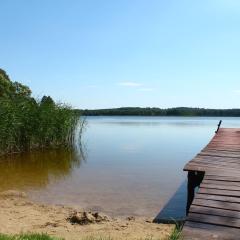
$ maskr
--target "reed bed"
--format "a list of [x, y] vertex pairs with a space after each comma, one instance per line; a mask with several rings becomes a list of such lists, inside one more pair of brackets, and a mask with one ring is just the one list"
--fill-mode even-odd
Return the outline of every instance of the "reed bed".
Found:
[[0, 155], [14, 153], [29, 151], [33, 149], [39, 149], [63, 147], [72, 147], [75, 140], [75, 131], [76, 127], [79, 123], [80, 116], [73, 111], [71, 107], [64, 104], [59, 104], [54, 102], [51, 97], [45, 96], [40, 100], [34, 99], [31, 95], [31, 91], [28, 87], [16, 82], [12, 82], [4, 71], [0, 69]]

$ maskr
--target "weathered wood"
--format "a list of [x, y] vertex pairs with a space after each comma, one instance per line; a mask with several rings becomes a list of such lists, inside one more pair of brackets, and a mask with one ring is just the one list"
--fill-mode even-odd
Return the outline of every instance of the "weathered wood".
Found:
[[197, 155], [194, 159], [195, 160], [204, 161], [208, 161], [212, 163], [217, 162], [215, 163], [222, 162], [227, 162], [240, 163], [239, 159], [240, 157], [239, 155], [239, 157], [235, 157], [221, 156], [208, 156], [200, 155], [201, 154]]
[[195, 197], [195, 199], [200, 199], [211, 200], [220, 201], [232, 203], [240, 203], [240, 198], [238, 197], [225, 196], [221, 195], [217, 195], [205, 194], [201, 194], [197, 193]]
[[229, 186], [236, 186], [240, 187], [240, 183], [239, 181], [235, 182], [237, 181], [229, 181], [217, 180], [213, 180], [204, 178], [204, 181], [203, 179], [202, 184], [211, 184]]
[[238, 186], [232, 186], [221, 184], [222, 185], [218, 184], [204, 183], [202, 183], [201, 185], [201, 189], [202, 188], [217, 189], [224, 190], [239, 191], [239, 196], [240, 194], [240, 187]]
[[[221, 128], [218, 131], [207, 146], [194, 158], [185, 165], [184, 170], [196, 174], [200, 171], [203, 177], [200, 187], [199, 185], [199, 179], [197, 183], [192, 177], [190, 186], [197, 186], [200, 188], [194, 198], [187, 207], [189, 213], [187, 217], [186, 222], [183, 228], [183, 235], [184, 239], [240, 239], [240, 129], [235, 128], [229, 129]], [[191, 197], [194, 197], [193, 187], [189, 189]]]
[[209, 207], [221, 209], [237, 211], [240, 211], [240, 204], [238, 203], [227, 202], [223, 201], [219, 201], [203, 199], [194, 199], [194, 202], [191, 204], [193, 205]]
[[222, 157], [235, 158], [239, 160], [240, 156], [240, 154], [234, 153], [223, 152], [215, 151], [203, 151], [197, 155], [201, 156], [214, 157]]
[[226, 217], [232, 217], [240, 219], [240, 212], [236, 211], [222, 209], [214, 208], [203, 206], [192, 205], [190, 209], [190, 213], [196, 213], [210, 215]]
[[[211, 166], [204, 164], [206, 165], [202, 164], [198, 164], [193, 162], [188, 164], [184, 167], [184, 171], [199, 171], [203, 172], [210, 171], [223, 171], [227, 168], [225, 166], [209, 165]], [[239, 173], [239, 170], [232, 166], [229, 166], [228, 168], [228, 172], [233, 174], [235, 174]]]
[[228, 176], [212, 175], [205, 175], [204, 180], [213, 180], [220, 181], [229, 182], [227, 181], [232, 182], [240, 182], [240, 177]]
[[199, 223], [187, 221], [184, 226], [182, 233], [182, 236], [183, 234], [185, 240], [233, 240], [240, 239], [235, 236], [239, 236], [239, 229], [235, 228], [226, 227], [214, 225], [215, 224], [209, 224]]
[[227, 227], [227, 226], [231, 227], [240, 228], [240, 219], [239, 219], [232, 217], [226, 217], [216, 216], [204, 214], [193, 213], [189, 213], [188, 217], [188, 221], [190, 221], [202, 223], [214, 224], [216, 225], [223, 226]]
[[227, 158], [225, 162], [223, 161], [216, 162], [212, 160], [213, 161], [209, 160], [210, 161], [206, 160], [205, 160], [195, 159], [191, 164], [192, 166], [192, 164], [204, 166], [202, 167], [223, 167], [227, 166], [233, 168], [240, 168], [240, 163], [230, 162], [227, 161]]
[[222, 190], [218, 189], [204, 188], [200, 188], [198, 193], [201, 194], [207, 194], [220, 195], [225, 196], [240, 197], [240, 192], [238, 191]]

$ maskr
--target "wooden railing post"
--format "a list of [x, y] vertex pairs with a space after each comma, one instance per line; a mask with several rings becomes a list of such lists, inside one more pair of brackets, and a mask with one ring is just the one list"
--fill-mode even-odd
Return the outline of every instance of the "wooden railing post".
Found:
[[222, 120], [220, 120], [218, 126], [217, 130], [214, 132], [217, 134], [219, 130], [222, 123]]

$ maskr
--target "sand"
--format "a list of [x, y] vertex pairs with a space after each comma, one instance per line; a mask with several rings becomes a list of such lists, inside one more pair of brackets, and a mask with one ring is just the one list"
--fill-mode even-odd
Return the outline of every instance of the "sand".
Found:
[[146, 238], [159, 239], [167, 239], [174, 227], [173, 225], [159, 224], [152, 223], [152, 219], [148, 219], [141, 217], [136, 218], [129, 216], [129, 219], [111, 218], [101, 214], [100, 215], [99, 221], [81, 225], [76, 223], [74, 224], [69, 221], [69, 217], [73, 216], [74, 214], [81, 215], [84, 213], [83, 209], [76, 209], [69, 207], [57, 205], [45, 205], [32, 202], [27, 197], [25, 193], [16, 191], [7, 191], [0, 193], [0, 233], [11, 234], [16, 234], [29, 232], [34, 233], [46, 233], [52, 236], [64, 238], [67, 240], [78, 239], [88, 236], [94, 236], [111, 237], [115, 239], [142, 239]]

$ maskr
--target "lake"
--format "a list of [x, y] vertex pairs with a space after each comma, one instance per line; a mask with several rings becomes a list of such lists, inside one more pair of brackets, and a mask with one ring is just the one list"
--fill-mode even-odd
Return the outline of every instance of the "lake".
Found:
[[[37, 202], [52, 204], [62, 204], [79, 207], [89, 210], [100, 211], [112, 216], [141, 216], [154, 217], [186, 178], [186, 173], [182, 170], [185, 164], [199, 152], [210, 140], [213, 136], [220, 118], [192, 117], [87, 117], [87, 125], [79, 151], [56, 150], [27, 153], [0, 158], [1, 173], [0, 178], [0, 190], [14, 189], [27, 192], [30, 198]], [[223, 122], [222, 127], [240, 127], [240, 118], [221, 118]]]

